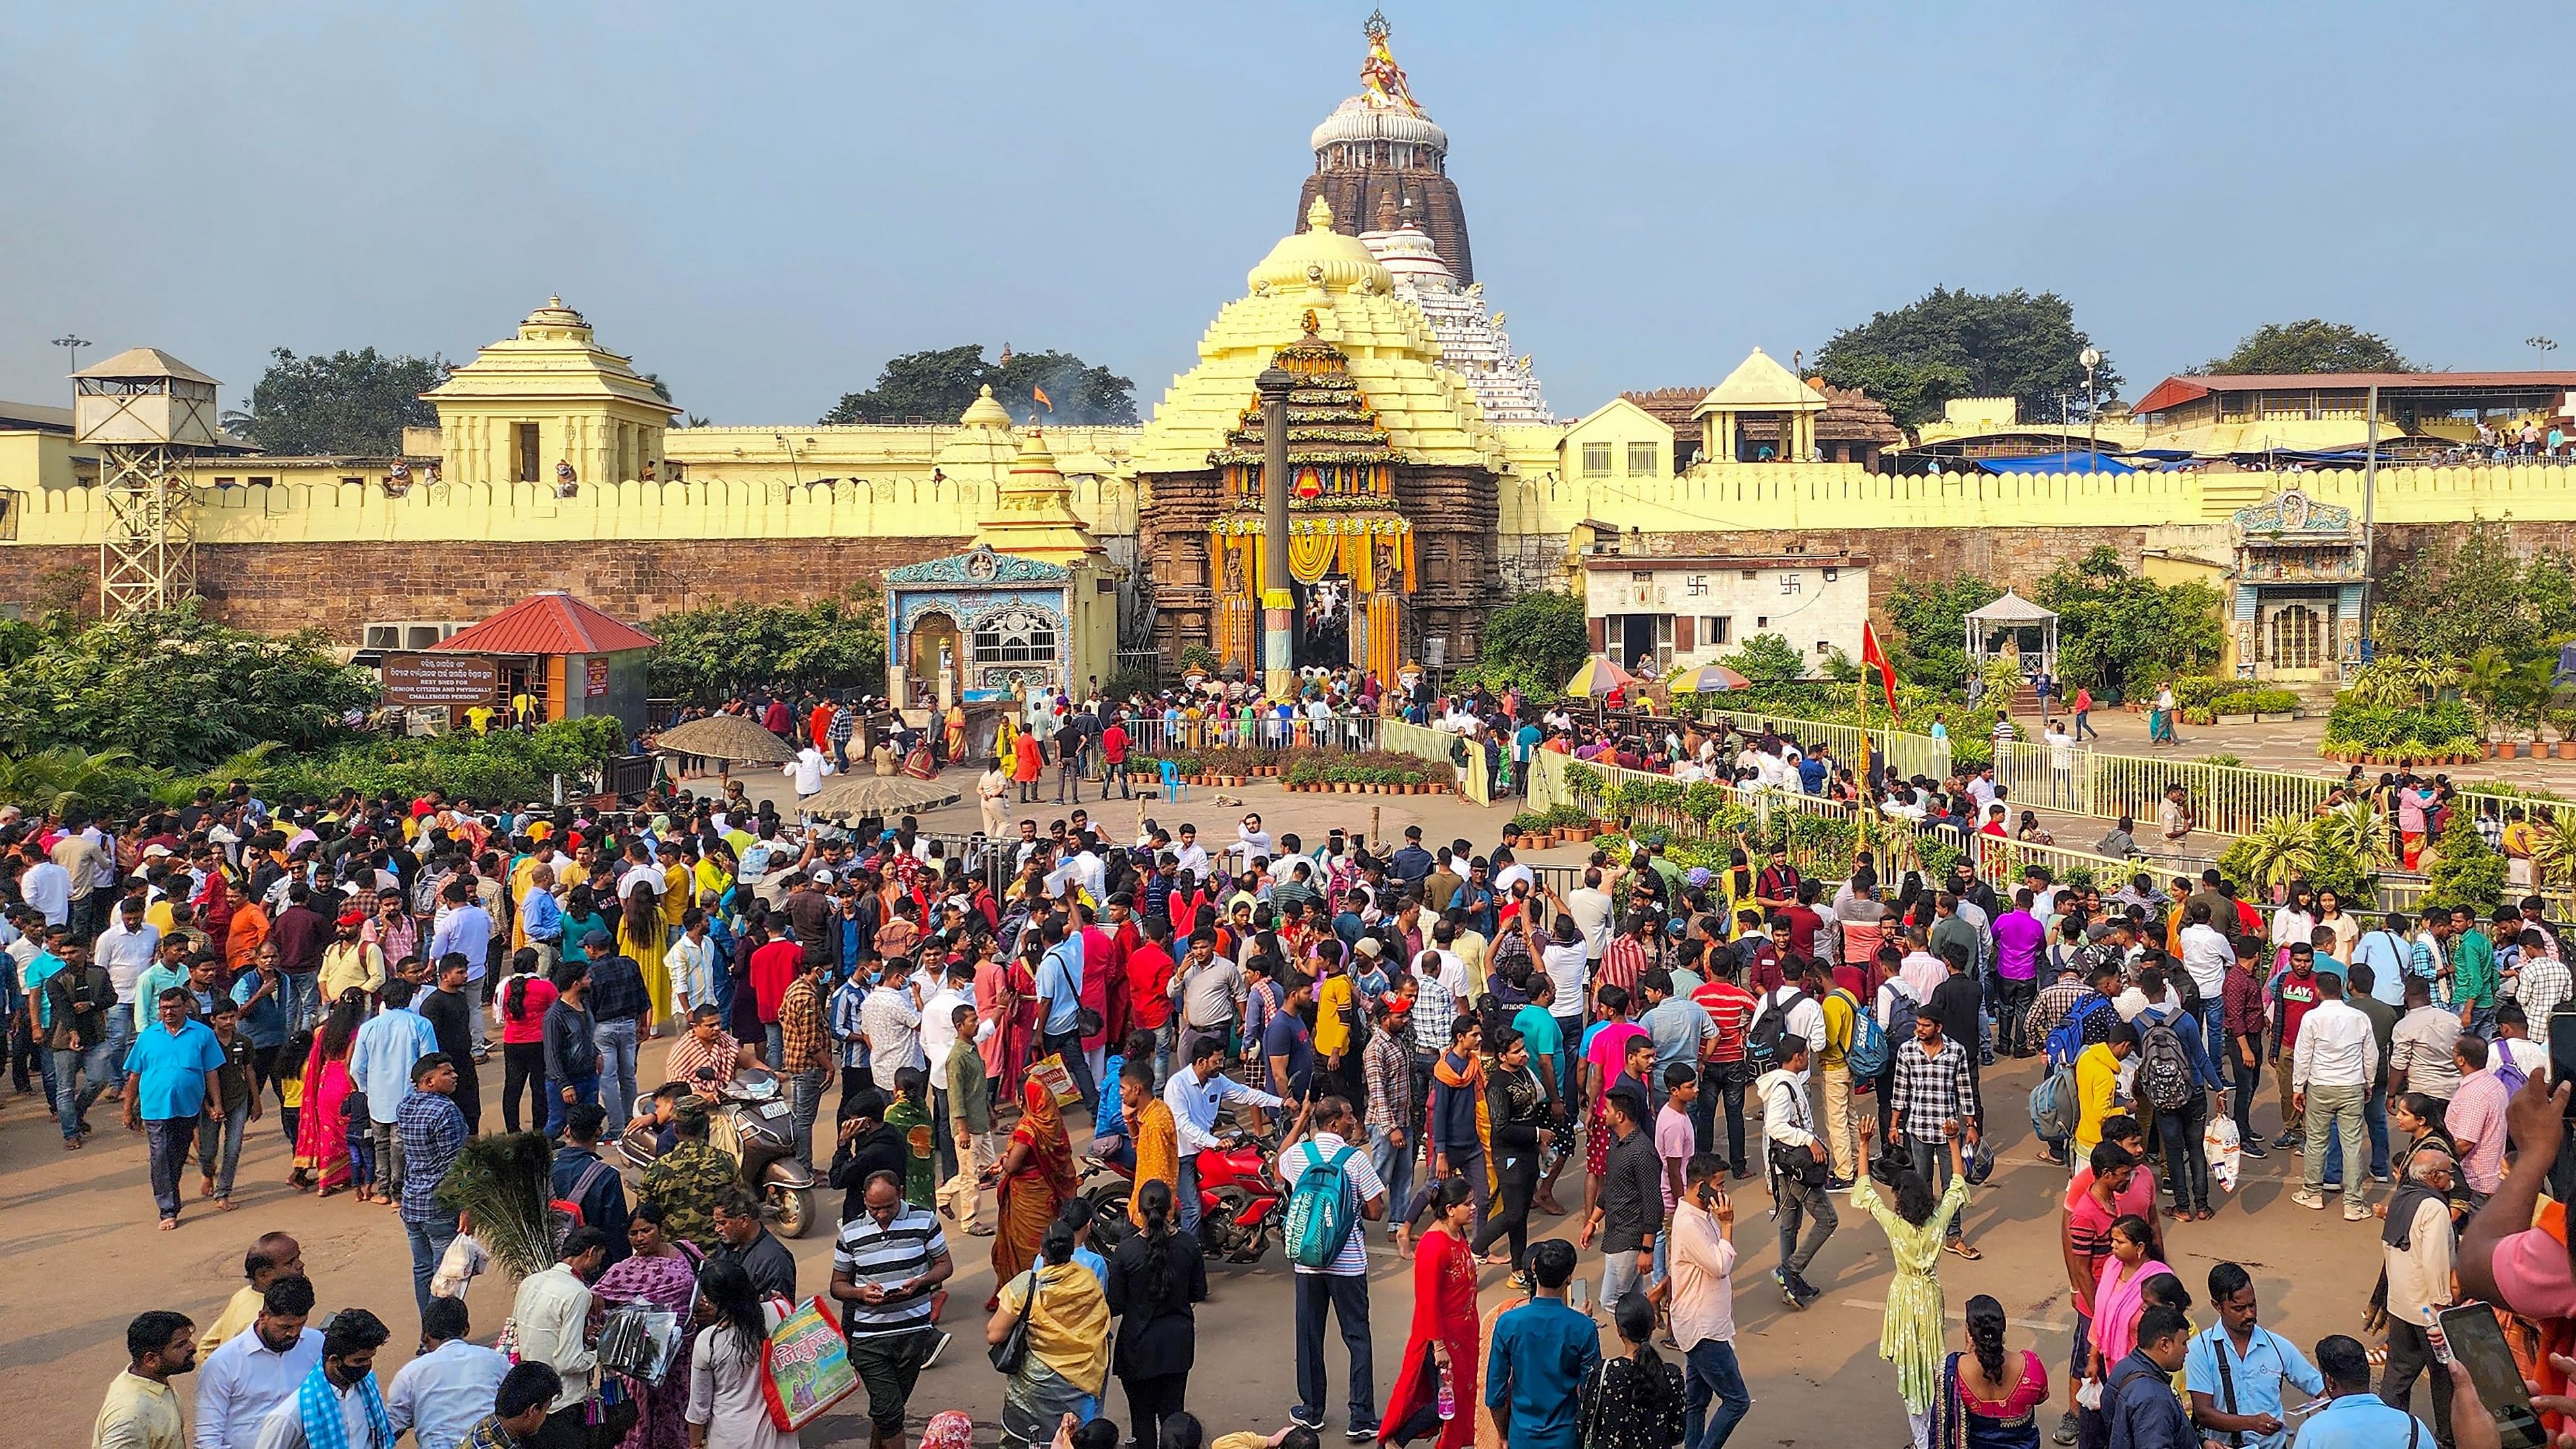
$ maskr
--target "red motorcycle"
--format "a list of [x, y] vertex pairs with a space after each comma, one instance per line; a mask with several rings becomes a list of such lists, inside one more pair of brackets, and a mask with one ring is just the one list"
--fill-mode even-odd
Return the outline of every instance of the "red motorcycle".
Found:
[[[1279, 1228], [1284, 1194], [1272, 1171], [1270, 1145], [1260, 1138], [1239, 1134], [1222, 1149], [1201, 1151], [1196, 1158], [1200, 1197], [1199, 1240], [1209, 1258], [1239, 1263], [1256, 1263], [1265, 1255]], [[1134, 1230], [1128, 1215], [1133, 1169], [1095, 1156], [1084, 1157], [1086, 1176], [1105, 1175], [1105, 1180], [1083, 1190], [1094, 1211], [1094, 1235], [1107, 1248]]]

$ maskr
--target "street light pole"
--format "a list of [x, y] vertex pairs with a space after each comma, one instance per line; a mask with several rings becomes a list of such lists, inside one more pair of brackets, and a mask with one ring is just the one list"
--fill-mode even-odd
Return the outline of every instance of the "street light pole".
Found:
[[78, 372], [77, 352], [92, 345], [88, 340], [79, 338], [74, 334], [67, 332], [65, 336], [52, 340], [51, 344], [65, 349], [70, 359], [69, 371]]
[[2548, 353], [2558, 348], [2558, 343], [2544, 335], [2535, 335], [2526, 339], [2526, 345], [2532, 346], [2539, 355], [2540, 366], [2545, 368]]
[[2096, 369], [2102, 359], [2098, 349], [2087, 346], [2081, 353], [2079, 359], [2085, 369], [2088, 401], [2088, 473], [2098, 472], [2098, 404], [2095, 386]]
[[1262, 508], [1264, 524], [1261, 595], [1264, 690], [1274, 701], [1294, 696], [1294, 659], [1295, 601], [1290, 585], [1289, 544], [1290, 518], [1290, 483], [1287, 441], [1287, 406], [1294, 375], [1273, 365], [1255, 378], [1264, 420], [1264, 461], [1262, 475]]

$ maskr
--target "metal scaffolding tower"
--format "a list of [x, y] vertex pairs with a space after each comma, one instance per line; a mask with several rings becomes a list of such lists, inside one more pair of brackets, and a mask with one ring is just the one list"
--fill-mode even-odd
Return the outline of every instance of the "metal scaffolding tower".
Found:
[[224, 443], [217, 415], [218, 381], [155, 349], [138, 347], [76, 372], [75, 439], [101, 448], [100, 488], [108, 514], [100, 548], [101, 610], [110, 618], [171, 608], [197, 592], [194, 544], [197, 489], [190, 474], [195, 453]]

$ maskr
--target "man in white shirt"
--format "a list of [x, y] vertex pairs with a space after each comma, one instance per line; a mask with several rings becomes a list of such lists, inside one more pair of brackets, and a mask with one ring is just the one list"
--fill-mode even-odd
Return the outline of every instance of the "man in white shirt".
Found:
[[810, 743], [797, 751], [796, 758], [782, 767], [782, 774], [793, 778], [795, 793], [800, 801], [821, 791], [823, 778], [834, 773], [834, 766]]
[[[1374, 1437], [1377, 1424], [1371, 1368], [1367, 1266], [1364, 1244], [1366, 1232], [1355, 1218], [1332, 1263], [1320, 1268], [1294, 1267], [1298, 1402], [1290, 1417], [1310, 1429], [1321, 1426], [1329, 1382], [1323, 1357], [1326, 1310], [1339, 1319], [1350, 1362], [1348, 1438]], [[1378, 1220], [1386, 1217], [1388, 1193], [1364, 1149], [1347, 1141], [1358, 1126], [1347, 1100], [1329, 1095], [1314, 1106], [1314, 1136], [1282, 1149], [1276, 1161], [1277, 1179], [1291, 1189], [1310, 1168], [1337, 1163], [1358, 1209], [1357, 1219]]]
[[315, 1298], [308, 1278], [298, 1275], [274, 1278], [263, 1292], [261, 1309], [253, 1323], [206, 1355], [197, 1377], [195, 1449], [252, 1449], [263, 1420], [281, 1401], [289, 1399], [322, 1358], [323, 1335], [305, 1325]]
[[564, 1433], [563, 1442], [586, 1442], [586, 1432], [582, 1423], [597, 1359], [584, 1334], [593, 1298], [591, 1286], [606, 1268], [606, 1237], [597, 1227], [585, 1224], [572, 1227], [566, 1234], [556, 1264], [521, 1281], [510, 1315], [518, 1331], [520, 1361], [542, 1362], [555, 1369], [564, 1383], [548, 1415], [547, 1434]]
[[[114, 921], [98, 935], [91, 949], [94, 962], [107, 971], [123, 1011], [117, 1015], [133, 1018], [136, 1014], [137, 984], [143, 972], [153, 965], [159, 949], [161, 930], [144, 919], [144, 904], [136, 897], [119, 902]], [[130, 1040], [138, 1023], [129, 1019], [123, 1040]]]
[[918, 989], [909, 979], [913, 968], [910, 958], [897, 956], [884, 960], [879, 983], [868, 995], [861, 1007], [861, 1031], [871, 1050], [870, 1073], [875, 1085], [892, 1100], [897, 1094], [896, 1073], [906, 1067], [927, 1068], [922, 1041], [924, 1022]]
[[1205, 848], [1197, 843], [1195, 825], [1184, 824], [1180, 829], [1174, 853], [1175, 868], [1178, 872], [1195, 876], [1204, 876], [1208, 869], [1208, 856]]
[[2183, 966], [2194, 982], [2204, 1002], [2215, 1003], [2222, 1000], [2225, 974], [2235, 958], [2234, 949], [2227, 937], [2209, 923], [2207, 911], [2197, 903], [2190, 909], [2196, 913], [2179, 934]]
[[[1778, 1065], [1754, 1084], [1763, 1109], [1765, 1151], [1778, 1224], [1782, 1291], [1790, 1308], [1805, 1309], [1820, 1292], [1802, 1275], [1839, 1223], [1831, 1198], [1827, 1144], [1819, 1136], [1807, 1085], [1810, 1040], [1793, 1031], [1780, 1037]], [[1820, 1010], [1814, 1024], [1820, 1034], [1823, 1028]], [[1803, 1221], [1805, 1241], [1799, 1241]]]
[[1195, 1234], [1199, 1220], [1199, 1185], [1196, 1157], [1201, 1151], [1221, 1149], [1225, 1144], [1213, 1134], [1219, 1109], [1225, 1101], [1242, 1101], [1261, 1108], [1278, 1109], [1286, 1105], [1283, 1099], [1236, 1082], [1219, 1071], [1226, 1044], [1222, 1035], [1210, 1033], [1188, 1038], [1184, 1044], [1189, 1063], [1173, 1073], [1164, 1090], [1163, 1099], [1173, 1115], [1178, 1147], [1178, 1200], [1182, 1230]]
[[493, 1412], [498, 1388], [511, 1366], [500, 1352], [468, 1342], [470, 1323], [464, 1299], [436, 1295], [421, 1316], [424, 1351], [396, 1372], [385, 1398], [389, 1424], [397, 1436], [409, 1428], [419, 1449], [458, 1449], [486, 1415]]
[[1612, 937], [1616, 907], [1611, 897], [1602, 888], [1603, 876], [1600, 867], [1586, 868], [1583, 884], [1569, 893], [1564, 902], [1567, 912], [1572, 915], [1581, 931], [1588, 964], [1597, 967]]
[[[2343, 978], [2320, 972], [2315, 977], [2319, 1000], [2300, 1021], [2293, 1065], [2293, 1105], [2302, 1116], [2309, 1141], [2322, 1143], [2330, 1124], [2347, 1144], [2363, 1142], [2363, 1107], [2378, 1066], [2377, 1040], [2368, 1017], [2343, 999]], [[2292, 1197], [2301, 1206], [2321, 1210], [2325, 1154], [2311, 1151], [2307, 1156], [2303, 1189]], [[2359, 1171], [2345, 1172], [2344, 1219], [2357, 1222], [2370, 1216], [2360, 1192], [2367, 1175]]]
[[1703, 1425], [1685, 1417], [1684, 1444], [1723, 1445], [1752, 1405], [1732, 1343], [1736, 1329], [1732, 1308], [1731, 1273], [1738, 1256], [1730, 1235], [1736, 1212], [1722, 1185], [1723, 1160], [1710, 1152], [1689, 1159], [1684, 1192], [1677, 1199], [1669, 1229], [1670, 1328], [1683, 1354], [1687, 1403], [1716, 1402], [1716, 1415]]
[[1249, 869], [1256, 859], [1266, 859], [1274, 854], [1273, 838], [1262, 827], [1261, 817], [1256, 813], [1245, 816], [1238, 826], [1237, 839], [1233, 852], [1237, 859], [1236, 870]]
[[32, 862], [21, 875], [20, 893], [26, 903], [42, 912], [48, 925], [59, 925], [68, 923], [71, 906], [71, 877], [64, 867], [30, 848], [27, 853]]
[[[353, 1307], [337, 1311], [321, 1338], [319, 1365], [336, 1402], [321, 1408], [322, 1413], [338, 1412], [341, 1430], [338, 1442], [347, 1449], [394, 1449], [394, 1437], [372, 1370], [376, 1353], [390, 1337], [390, 1331], [371, 1311]], [[279, 1401], [262, 1420], [251, 1449], [314, 1449], [318, 1441], [307, 1427], [300, 1379], [296, 1388]]]

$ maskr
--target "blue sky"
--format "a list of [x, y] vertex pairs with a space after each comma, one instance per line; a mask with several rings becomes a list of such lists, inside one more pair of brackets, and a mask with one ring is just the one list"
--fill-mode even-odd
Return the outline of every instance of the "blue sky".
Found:
[[[60, 335], [168, 348], [246, 395], [270, 348], [440, 351], [461, 360], [556, 291], [695, 411], [725, 423], [808, 421], [899, 352], [968, 341], [1073, 350], [1133, 377], [1148, 410], [1253, 262], [1292, 224], [1310, 128], [1356, 87], [1365, 4], [670, 6], [669, 4], [185, 5], [109, 28], [77, 6], [21, 7], [6, 24], [11, 78], [0, 97], [0, 398], [64, 403]], [[2059, 290], [2138, 392], [2266, 321], [2323, 315], [2383, 332], [2424, 365], [2531, 367], [2535, 332], [2576, 344], [2567, 112], [2546, 60], [2576, 44], [2576, 13], [2555, 7], [2167, 3], [2159, 6], [1455, 4], [1392, 0], [1393, 50], [1449, 135], [1482, 280], [1564, 416], [1628, 388], [1714, 382], [1755, 344], [1783, 357], [1938, 285]]]

